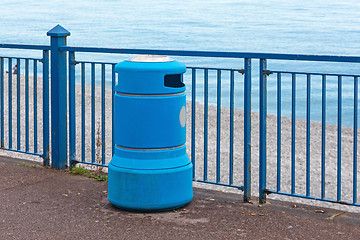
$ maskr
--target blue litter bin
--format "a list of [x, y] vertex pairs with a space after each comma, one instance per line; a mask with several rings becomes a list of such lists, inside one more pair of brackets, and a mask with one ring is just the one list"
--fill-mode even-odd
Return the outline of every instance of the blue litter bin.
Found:
[[186, 70], [185, 65], [168, 57], [151, 55], [140, 55], [116, 65], [115, 70], [118, 74], [118, 81], [115, 87], [115, 146], [114, 155], [109, 165], [108, 172], [108, 200], [118, 208], [136, 211], [163, 211], [178, 208], [190, 202], [193, 196], [192, 179], [192, 165], [186, 153], [186, 105], [185, 86], [183, 82], [183, 74]]

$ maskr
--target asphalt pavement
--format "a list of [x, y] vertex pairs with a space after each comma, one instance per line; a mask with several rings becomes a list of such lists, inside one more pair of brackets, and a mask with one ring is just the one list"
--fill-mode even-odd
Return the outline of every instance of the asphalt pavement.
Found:
[[95, 180], [84, 176], [72, 175], [66, 170], [56, 170], [39, 166], [35, 168], [33, 162], [5, 157], [0, 157], [0, 239], [153, 239], [360, 239], [360, 214], [285, 202], [275, 201], [261, 205], [254, 201], [250, 203], [244, 203], [241, 195], [209, 190], [194, 188], [194, 198], [191, 203], [177, 210], [157, 213], [140, 213], [124, 211], [116, 208], [107, 201], [107, 182]]

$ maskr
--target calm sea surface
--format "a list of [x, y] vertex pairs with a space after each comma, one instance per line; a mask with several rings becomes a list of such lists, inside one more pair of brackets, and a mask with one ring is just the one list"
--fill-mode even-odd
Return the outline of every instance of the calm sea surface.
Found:
[[[140, 1], [104, 0], [100, 1], [90, 0], [39, 0], [35, 1], [13, 0], [2, 0], [0, 11], [0, 43], [49, 44], [46, 32], [59, 23], [72, 33], [67, 42], [71, 46], [83, 46], [129, 48], [192, 50], [285, 53], [343, 55], [360, 55], [360, 1], [351, 0], [305, 0], [301, 1], [277, 0], [262, 1], [258, 0], [226, 0], [156, 1], [144, 0]], [[268, 68], [272, 70], [290, 70], [316, 72], [359, 74], [359, 64], [337, 64], [302, 62], [268, 61]], [[175, 58], [190, 66], [202, 66], [232, 68], [243, 68], [243, 60], [187, 58]], [[353, 115], [353, 78], [343, 78], [343, 125], [351, 127]], [[329, 78], [327, 87], [328, 107], [327, 119], [328, 123], [337, 123], [337, 78]], [[311, 99], [312, 103], [311, 120], [321, 121], [321, 110], [321, 79], [314, 77], [312, 81]], [[305, 85], [305, 77], [299, 77], [297, 81], [297, 118], [305, 118], [305, 103], [306, 98]], [[291, 85], [290, 76], [283, 75], [282, 115], [290, 116]], [[128, 56], [117, 55], [81, 54], [77, 57], [89, 60], [120, 62]], [[269, 79], [269, 113], [276, 113], [276, 79], [272, 75]], [[252, 109], [258, 112], [258, 94], [257, 71], [258, 63], [253, 60], [253, 80]], [[41, 56], [35, 52], [24, 52], [0, 49], [0, 56]], [[223, 79], [223, 106], [228, 106], [228, 80], [225, 73]], [[215, 79], [211, 78], [209, 91], [213, 94], [210, 101], [216, 103], [216, 88]], [[236, 94], [242, 94], [242, 76], [236, 76]], [[239, 99], [234, 102], [237, 108], [243, 108], [243, 102]], [[200, 103], [202, 91], [198, 91]], [[199, 79], [199, 87], [203, 86]]]

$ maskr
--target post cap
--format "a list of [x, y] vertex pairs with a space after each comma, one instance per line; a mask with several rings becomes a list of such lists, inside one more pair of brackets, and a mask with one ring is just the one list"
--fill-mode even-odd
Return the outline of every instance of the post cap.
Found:
[[59, 24], [47, 32], [47, 36], [54, 36], [59, 37], [66, 36], [70, 36], [70, 32], [68, 31], [60, 25]]

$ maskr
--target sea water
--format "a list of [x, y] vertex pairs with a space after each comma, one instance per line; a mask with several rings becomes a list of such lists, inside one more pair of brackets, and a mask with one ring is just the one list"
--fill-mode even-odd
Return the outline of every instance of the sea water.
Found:
[[[258, 0], [209, 0], [161, 1], [140, 0], [127, 1], [119, 0], [104, 0], [100, 1], [90, 0], [39, 0], [35, 1], [15, 0], [2, 0], [0, 11], [0, 43], [49, 44], [46, 32], [59, 23], [72, 33], [67, 42], [71, 46], [83, 46], [125, 48], [221, 51], [280, 53], [342, 55], [360, 56], [360, 2], [353, 0], [305, 0], [301, 1], [275, 0], [262, 1]], [[327, 63], [268, 60], [268, 69], [273, 70], [327, 73], [359, 74], [359, 64], [343, 63]], [[202, 66], [239, 69], [243, 68], [243, 59], [190, 58], [174, 57], [189, 66]], [[352, 127], [353, 121], [353, 78], [343, 77], [343, 111], [343, 125]], [[327, 81], [327, 123], [337, 124], [337, 77], [329, 77]], [[321, 121], [321, 77], [313, 77], [311, 84], [311, 120]], [[306, 76], [298, 76], [296, 88], [296, 118], [305, 118], [306, 107]], [[291, 116], [291, 76], [282, 75], [282, 115]], [[92, 61], [120, 62], [129, 56], [110, 54], [77, 54], [77, 59], [84, 59]], [[259, 111], [258, 76], [258, 60], [253, 60], [252, 111]], [[276, 76], [272, 75], [268, 80], [268, 112], [276, 115]], [[243, 79], [238, 73], [235, 79], [235, 108], [243, 108], [242, 90], [243, 86]], [[0, 56], [41, 56], [40, 52], [0, 49]], [[226, 73], [223, 73], [222, 106], [229, 107], [229, 82]], [[216, 75], [210, 72], [209, 103], [216, 103]], [[185, 80], [189, 87], [192, 79], [186, 74]], [[199, 90], [197, 100], [202, 101], [202, 90]], [[198, 85], [202, 88], [202, 83], [198, 79]]]

